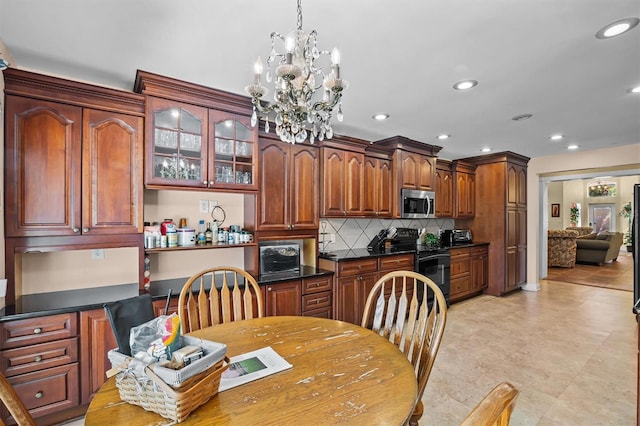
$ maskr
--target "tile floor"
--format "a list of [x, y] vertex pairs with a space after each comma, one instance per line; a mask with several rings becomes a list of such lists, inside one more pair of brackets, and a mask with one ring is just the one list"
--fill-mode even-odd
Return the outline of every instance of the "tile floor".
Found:
[[[520, 390], [510, 425], [636, 425], [637, 324], [631, 310], [633, 296], [631, 292], [542, 280], [540, 292], [520, 292], [504, 297], [481, 296], [455, 304], [450, 308], [444, 336], [424, 397], [425, 413], [419, 425], [438, 426], [459, 425], [463, 418], [488, 391], [501, 381], [508, 380]], [[85, 423], [80, 419], [65, 426], [81, 426]]]
[[637, 324], [631, 310], [633, 296], [630, 292], [543, 280], [540, 292], [520, 292], [501, 298], [481, 296], [453, 305], [450, 310], [443, 340], [423, 398], [425, 409], [420, 425], [457, 425], [484, 395], [498, 383], [507, 379], [520, 390], [511, 421], [511, 425], [636, 425]]

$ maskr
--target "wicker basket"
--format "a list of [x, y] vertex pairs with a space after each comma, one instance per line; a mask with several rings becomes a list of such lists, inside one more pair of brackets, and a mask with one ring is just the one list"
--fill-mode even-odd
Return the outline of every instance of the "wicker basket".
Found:
[[132, 404], [141, 406], [148, 411], [152, 411], [164, 417], [175, 421], [179, 423], [186, 419], [195, 409], [209, 401], [218, 391], [222, 372], [227, 369], [230, 360], [226, 357], [215, 365], [182, 382], [179, 386], [170, 386], [154, 373], [152, 368], [146, 367], [143, 374], [136, 375], [126, 369], [116, 375], [116, 383], [122, 400]]

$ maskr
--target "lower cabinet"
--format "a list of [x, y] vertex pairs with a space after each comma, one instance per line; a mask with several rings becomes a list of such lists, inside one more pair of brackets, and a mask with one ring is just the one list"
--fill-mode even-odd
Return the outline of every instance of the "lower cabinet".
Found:
[[332, 283], [331, 276], [322, 276], [320, 277], [306, 278], [264, 285], [264, 290], [265, 316], [314, 316], [328, 318], [332, 318]]
[[104, 309], [95, 309], [80, 312], [81, 358], [81, 404], [88, 404], [94, 395], [106, 380], [105, 372], [111, 368], [110, 362], [107, 356], [108, 351], [118, 347], [108, 318]]
[[[74, 408], [79, 404], [78, 324], [76, 312], [4, 322], [0, 324], [0, 369], [34, 418], [52, 415], [63, 410]], [[3, 404], [1, 410], [2, 421], [8, 424], [15, 423]]]
[[450, 298], [452, 303], [481, 293], [488, 285], [488, 245], [458, 248], [453, 248], [449, 249], [451, 262], [450, 283], [451, 287], [450, 294]]

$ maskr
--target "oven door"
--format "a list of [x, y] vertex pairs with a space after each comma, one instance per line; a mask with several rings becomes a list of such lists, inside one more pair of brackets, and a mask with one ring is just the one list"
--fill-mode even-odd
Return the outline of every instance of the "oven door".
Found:
[[[445, 298], [448, 307], [450, 303], [450, 254], [446, 252], [444, 253], [421, 253], [417, 254], [416, 269], [417, 272], [431, 279], [441, 290]], [[428, 289], [428, 295], [427, 295], [430, 307], [434, 297], [432, 292]], [[418, 294], [419, 300], [422, 300], [422, 293], [419, 287]]]

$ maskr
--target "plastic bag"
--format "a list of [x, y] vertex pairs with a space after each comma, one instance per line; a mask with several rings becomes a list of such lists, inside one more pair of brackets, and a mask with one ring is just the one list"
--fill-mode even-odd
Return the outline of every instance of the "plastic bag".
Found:
[[166, 316], [160, 316], [152, 320], [138, 326], [132, 328], [130, 334], [130, 344], [132, 356], [137, 357], [138, 353], [142, 352], [154, 358], [158, 361], [171, 359], [172, 352], [180, 348], [180, 321], [178, 315], [174, 314]]

